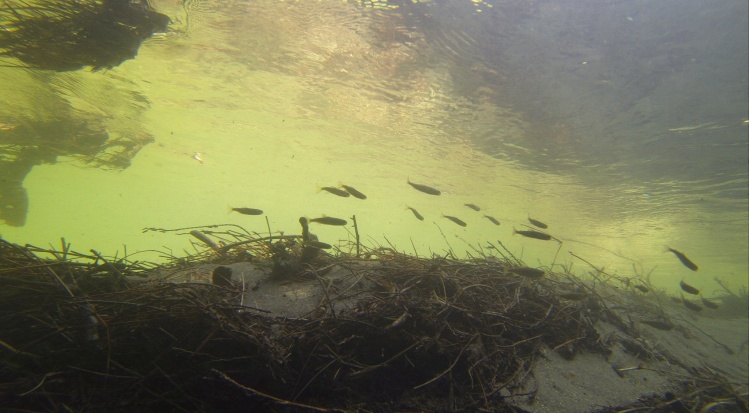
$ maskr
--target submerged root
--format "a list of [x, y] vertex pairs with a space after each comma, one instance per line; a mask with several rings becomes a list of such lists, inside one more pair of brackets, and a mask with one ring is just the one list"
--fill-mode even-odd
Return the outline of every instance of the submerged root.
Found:
[[[312, 277], [325, 293], [319, 311], [304, 317], [280, 317], [242, 304], [245, 291], [206, 283], [173, 283], [154, 275], [171, 269], [104, 256], [74, 253], [63, 241], [63, 251], [24, 248], [0, 240], [0, 364], [3, 368], [0, 407], [20, 409], [59, 410], [69, 407], [79, 410], [202, 411], [324, 411], [418, 409], [432, 411], [488, 409], [494, 411], [510, 411], [512, 398], [531, 395], [535, 391], [526, 381], [542, 351], [555, 351], [570, 359], [581, 351], [608, 353], [610, 343], [600, 337], [593, 326], [597, 319], [614, 317], [595, 292], [573, 300], [559, 296], [580, 287], [548, 271], [546, 279], [525, 278], [510, 271], [517, 263], [489, 257], [466, 260], [415, 257], [384, 248], [360, 251], [361, 259], [354, 254], [329, 255], [303, 266], [299, 277]], [[268, 242], [243, 242], [229, 252], [204, 249], [189, 260], [222, 264], [250, 257], [256, 265], [272, 267]], [[352, 294], [325, 279], [328, 270], [335, 265], [348, 269], [354, 278], [371, 281], [372, 290], [357, 293], [355, 306], [336, 307], [337, 300], [350, 299]], [[715, 386], [701, 394], [701, 405], [706, 411], [746, 395], [727, 393]], [[224, 229], [225, 244], [238, 243], [250, 234]], [[185, 261], [174, 259], [174, 267]]]

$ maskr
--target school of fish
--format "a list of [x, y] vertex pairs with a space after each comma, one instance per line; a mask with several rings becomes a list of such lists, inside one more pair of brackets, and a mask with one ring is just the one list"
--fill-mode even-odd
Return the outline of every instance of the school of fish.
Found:
[[[527, 238], [545, 241], [555, 240], [561, 244], [562, 241], [545, 232], [533, 228], [544, 230], [549, 228], [548, 224], [534, 218], [528, 217], [528, 222], [533, 226], [520, 230], [513, 228], [513, 235], [517, 234]], [[325, 186], [318, 188], [318, 193], [325, 192], [343, 198], [353, 197], [362, 200], [366, 200], [367, 196], [356, 188], [340, 182], [338, 186]], [[309, 223], [337, 226], [345, 226], [349, 223], [344, 219], [325, 216], [314, 218], [300, 218], [305, 234], [309, 234], [308, 227]], [[682, 291], [689, 295], [700, 296], [702, 305], [710, 309], [718, 309], [718, 304], [702, 296], [699, 289], [687, 283], [682, 279], [679, 284]], [[543, 277], [544, 271], [528, 267], [517, 267], [509, 269], [511, 273], [528, 278], [538, 278]], [[667, 246], [665, 252], [670, 252], [687, 268], [692, 271], [698, 271], [699, 267], [682, 252]], [[443, 193], [438, 189], [428, 185], [412, 182], [409, 177], [405, 182], [412, 188], [422, 193], [433, 196], [439, 196]], [[228, 212], [235, 212], [245, 215], [262, 215], [264, 211], [260, 209], [245, 207], [230, 207]], [[212, 249], [219, 250], [219, 246], [204, 234], [196, 230], [190, 233]], [[306, 236], [303, 241], [307, 246], [324, 249], [330, 249], [330, 245]], [[702, 311], [702, 307], [682, 296], [680, 301], [688, 309], [695, 312]], [[442, 217], [461, 227], [467, 227], [468, 223], [457, 216], [442, 214]], [[424, 221], [424, 216], [412, 206], [405, 206], [417, 220]], [[568, 293], [561, 298], [572, 300], [583, 299], [585, 295], [580, 293]], [[472, 203], [465, 203], [464, 206], [476, 212], [482, 211], [481, 207]], [[650, 288], [640, 284], [632, 287], [643, 293], [650, 293]], [[482, 216], [495, 225], [501, 225], [500, 221], [490, 215], [485, 214]]]

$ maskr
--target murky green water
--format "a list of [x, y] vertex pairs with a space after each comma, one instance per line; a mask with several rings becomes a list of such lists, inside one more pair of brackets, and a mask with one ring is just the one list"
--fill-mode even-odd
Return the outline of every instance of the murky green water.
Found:
[[[107, 254], [152, 250], [178, 255], [191, 250], [190, 236], [141, 231], [148, 227], [175, 228], [228, 223], [267, 233], [266, 219], [227, 213], [229, 207], [263, 208], [272, 230], [299, 234], [299, 216], [356, 216], [365, 244], [393, 244], [400, 250], [426, 255], [452, 250], [461, 255], [499, 241], [531, 265], [563, 264], [581, 272], [590, 269], [570, 253], [625, 276], [652, 269], [653, 284], [675, 291], [681, 278], [710, 295], [719, 288], [712, 277], [724, 279], [734, 288], [747, 287], [749, 220], [747, 212], [747, 2], [650, 1], [636, 2], [497, 1], [490, 4], [465, 1], [406, 3], [390, 9], [333, 0], [320, 2], [160, 0], [151, 5], [172, 19], [171, 32], [145, 41], [136, 57], [109, 71], [54, 72], [1, 67], [0, 147], [29, 147], [58, 155], [56, 161], [40, 159], [23, 180], [29, 202], [24, 226], [2, 225], [0, 232], [8, 241], [46, 246], [64, 237], [78, 251], [93, 248]], [[73, 125], [82, 123], [143, 145], [125, 169], [109, 170], [87, 166], [86, 143]], [[529, 216], [544, 221], [563, 245], [513, 236], [513, 228], [522, 229]], [[365, 201], [317, 192], [317, 187], [341, 183], [354, 186], [368, 196]], [[328, 243], [351, 239], [352, 234], [338, 227], [317, 227], [312, 230]], [[692, 273], [662, 249], [667, 245], [685, 252], [701, 269]], [[442, 189], [440, 197], [423, 194], [406, 185], [407, 179]], [[14, 174], [12, 156], [3, 164], [6, 181]], [[29, 143], [9, 140], [27, 126]], [[461, 217], [468, 225], [462, 229], [441, 215]], [[416, 208], [426, 219], [419, 222], [406, 207]], [[147, 251], [134, 257], [153, 259], [160, 254]], [[483, 215], [496, 217], [502, 224], [495, 227]], [[466, 202], [481, 206], [480, 213], [465, 207]], [[54, 139], [58, 129], [67, 149]], [[6, 57], [2, 64], [18, 64]]]

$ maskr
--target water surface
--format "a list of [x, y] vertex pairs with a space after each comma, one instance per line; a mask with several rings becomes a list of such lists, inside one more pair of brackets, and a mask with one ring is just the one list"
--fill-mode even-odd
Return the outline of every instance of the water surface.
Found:
[[[172, 19], [170, 31], [144, 42], [136, 58], [110, 70], [59, 72], [0, 67], [4, 106], [0, 111], [5, 148], [25, 146], [8, 140], [8, 131], [32, 124], [28, 146], [57, 155], [34, 166], [22, 182], [28, 193], [28, 213], [22, 226], [4, 225], [0, 230], [9, 241], [45, 246], [63, 237], [81, 252], [93, 248], [108, 254], [154, 249], [179, 256], [192, 249], [189, 236], [141, 231], [147, 227], [176, 228], [229, 222], [265, 234], [266, 219], [226, 213], [229, 206], [263, 208], [273, 232], [299, 233], [299, 216], [356, 216], [367, 245], [392, 243], [400, 250], [420, 254], [476, 254], [498, 240], [531, 265], [560, 264], [582, 273], [591, 269], [568, 253], [572, 252], [609, 271], [629, 276], [651, 271], [654, 284], [674, 291], [682, 278], [711, 295], [719, 289], [712, 277], [719, 277], [735, 288], [747, 285], [749, 223], [747, 193], [747, 3], [742, 1], [543, 1], [323, 2], [160, 0], [151, 5]], [[140, 144], [117, 152], [104, 169], [98, 166], [81, 141], [76, 152], [55, 149], [56, 128], [42, 134], [38, 125], [69, 125], [59, 136], [80, 137], [72, 125], [83, 125]], [[526, 239], [512, 232], [528, 224], [528, 216], [542, 220], [563, 244]], [[341, 182], [354, 186], [369, 196], [365, 201], [316, 192], [319, 187]], [[312, 229], [326, 242], [351, 239], [345, 228], [320, 227]], [[701, 269], [692, 273], [663, 249], [667, 245], [685, 252]], [[407, 179], [439, 188], [444, 194], [433, 198], [407, 186]], [[469, 224], [463, 229], [441, 215], [457, 216]], [[417, 209], [426, 219], [417, 221], [406, 206]], [[495, 227], [483, 215], [496, 217], [502, 224]], [[480, 205], [482, 212], [472, 211], [464, 203]], [[143, 253], [137, 257], [153, 259], [159, 254]]]

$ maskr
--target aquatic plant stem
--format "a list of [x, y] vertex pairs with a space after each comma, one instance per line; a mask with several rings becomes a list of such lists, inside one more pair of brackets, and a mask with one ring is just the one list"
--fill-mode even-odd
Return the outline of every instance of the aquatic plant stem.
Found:
[[351, 220], [352, 218], [353, 223], [356, 241], [356, 257], [359, 258], [360, 256], [360, 239], [356, 217], [355, 215], [352, 215]]

